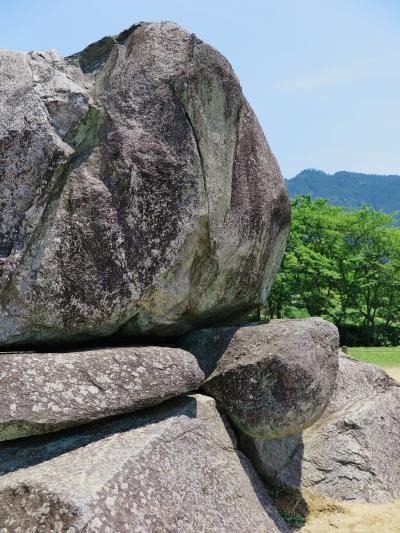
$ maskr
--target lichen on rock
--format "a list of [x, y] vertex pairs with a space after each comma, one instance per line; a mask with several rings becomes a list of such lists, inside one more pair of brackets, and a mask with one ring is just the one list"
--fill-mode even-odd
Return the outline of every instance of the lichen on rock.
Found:
[[320, 418], [328, 404], [335, 384], [338, 366], [338, 354], [339, 335], [335, 326], [319, 318], [275, 320], [262, 324], [250, 324], [236, 327], [212, 328], [193, 331], [182, 338], [180, 346], [195, 355], [207, 378], [202, 389], [215, 398], [220, 406], [240, 431], [257, 438], [276, 438], [296, 434], [314, 423]]

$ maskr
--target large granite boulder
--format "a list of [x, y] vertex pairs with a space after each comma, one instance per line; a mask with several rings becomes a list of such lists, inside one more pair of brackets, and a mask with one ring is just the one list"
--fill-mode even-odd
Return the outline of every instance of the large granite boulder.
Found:
[[383, 370], [375, 366], [357, 361], [341, 354], [338, 377], [334, 393], [323, 417], [301, 435], [297, 435], [284, 439], [269, 440], [253, 439], [242, 436], [241, 445], [251, 457], [259, 472], [269, 483], [286, 486], [296, 489], [308, 489], [339, 500], [355, 500], [367, 502], [385, 502], [400, 498], [400, 385], [389, 377]]
[[86, 423], [97, 419], [141, 409], [196, 389], [204, 382], [204, 375], [192, 354], [176, 348], [150, 346], [146, 347], [125, 347], [58, 353], [24, 353], [0, 354], [0, 441], [57, 430], [61, 428]]
[[53, 51], [25, 53], [0, 51], [0, 344], [79, 340], [94, 336], [144, 334], [167, 336], [180, 334], [199, 324], [215, 323], [242, 314], [265, 300], [282, 257], [289, 226], [290, 210], [287, 192], [275, 158], [228, 62], [214, 49], [171, 22], [137, 24], [116, 37], [107, 37], [66, 60]]
[[212, 533], [273, 532], [286, 531], [285, 525], [273, 509], [266, 491], [246, 457], [237, 451], [233, 435], [220, 416], [212, 399], [199, 395], [179, 399], [145, 411], [135, 416], [130, 415], [65, 433], [61, 436], [43, 437], [23, 441], [19, 444], [3, 443], [0, 459], [0, 530], [5, 533], [34, 531], [38, 532], [141, 532], [146, 533], [206, 531]]
[[275, 438], [298, 433], [316, 421], [323, 413], [329, 401], [335, 383], [338, 364], [338, 349], [339, 339], [337, 327], [319, 318], [296, 320], [274, 320], [268, 323], [238, 327], [212, 328], [190, 332], [181, 341], [180, 346], [195, 355], [207, 378], [203, 388], [207, 393], [214, 397], [239, 429], [252, 437]]

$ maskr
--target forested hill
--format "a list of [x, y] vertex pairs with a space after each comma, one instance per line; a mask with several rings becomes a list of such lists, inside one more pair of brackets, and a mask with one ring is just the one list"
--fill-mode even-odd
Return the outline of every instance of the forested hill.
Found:
[[[286, 180], [291, 199], [297, 195], [309, 194], [313, 198], [325, 198], [335, 205], [359, 208], [363, 203], [375, 209], [390, 213], [400, 210], [400, 175], [381, 175], [357, 173], [345, 171], [341, 171], [331, 175], [319, 170], [311, 169], [306, 169], [292, 179]], [[400, 222], [400, 217], [396, 217]]]

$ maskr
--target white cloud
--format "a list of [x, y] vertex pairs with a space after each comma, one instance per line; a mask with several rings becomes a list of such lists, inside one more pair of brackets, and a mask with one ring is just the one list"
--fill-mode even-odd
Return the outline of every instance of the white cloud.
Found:
[[331, 69], [297, 78], [290, 79], [277, 84], [276, 88], [281, 91], [304, 91], [316, 89], [342, 82], [357, 81], [367, 79], [390, 78], [398, 78], [399, 74], [397, 69], [393, 69], [393, 64], [398, 64], [398, 54], [396, 54], [396, 61], [392, 62], [394, 58], [386, 57], [384, 63], [378, 57], [370, 57], [364, 64], [360, 64], [350, 67], [339, 69]]
[[331, 71], [328, 71], [302, 78], [293, 79], [282, 82], [276, 87], [280, 90], [287, 91], [310, 90], [345, 81], [355, 81], [363, 78], [364, 74], [359, 72]]

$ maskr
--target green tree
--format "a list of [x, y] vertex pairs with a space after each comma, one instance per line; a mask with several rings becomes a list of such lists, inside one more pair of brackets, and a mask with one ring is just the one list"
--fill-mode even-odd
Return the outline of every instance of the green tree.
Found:
[[400, 322], [400, 229], [393, 227], [395, 221], [393, 217], [365, 206], [360, 209], [348, 209], [330, 205], [326, 199], [313, 200], [308, 196], [295, 197], [292, 206], [292, 226], [285, 256], [268, 301], [266, 311], [270, 318], [288, 316], [303, 312], [328, 318], [340, 326], [348, 322], [369, 328], [373, 332], [377, 324], [394, 325]]
[[337, 242], [341, 237], [332, 225], [332, 220], [340, 214], [341, 208], [332, 206], [325, 200], [312, 201], [309, 196], [295, 197], [292, 206], [292, 226], [285, 256], [279, 274], [270, 294], [268, 309], [270, 316], [279, 316], [276, 310], [280, 310], [281, 316], [284, 309], [293, 306], [300, 309], [305, 308], [310, 315], [329, 315], [333, 302], [333, 288], [337, 274], [335, 265], [333, 248], [337, 247]]
[[379, 312], [382, 308], [386, 297], [392, 290], [392, 283], [391, 276], [394, 265], [396, 259], [393, 246], [398, 236], [395, 229], [389, 226], [395, 221], [391, 216], [364, 206], [359, 210], [342, 211], [336, 223], [341, 235], [341, 245], [337, 251], [336, 260], [338, 275], [336, 287], [340, 303], [338, 311], [334, 317], [339, 324], [344, 322], [349, 318], [358, 323], [373, 327], [379, 317]]

